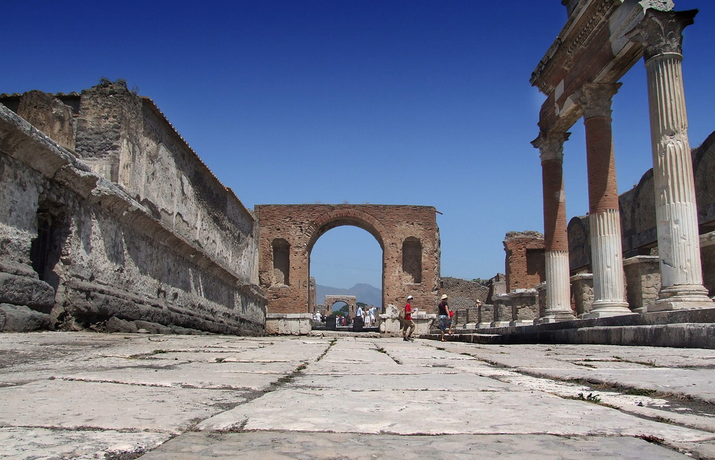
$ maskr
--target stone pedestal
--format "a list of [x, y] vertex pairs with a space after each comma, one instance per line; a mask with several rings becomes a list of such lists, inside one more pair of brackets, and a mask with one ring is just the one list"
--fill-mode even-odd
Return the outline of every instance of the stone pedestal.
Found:
[[492, 323], [488, 320], [494, 317], [493, 312], [494, 306], [490, 304], [482, 304], [477, 307], [477, 321], [476, 328], [481, 329], [490, 328]]
[[284, 313], [275, 313], [271, 314], [266, 314], [266, 321], [265, 330], [267, 334], [284, 335], [308, 335], [312, 329], [312, 321], [313, 315], [310, 313], [296, 313], [292, 314]]
[[493, 300], [493, 320], [490, 325], [490, 327], [508, 327], [511, 321], [512, 314], [509, 295], [507, 294], [502, 294], [494, 297]]
[[593, 283], [593, 274], [589, 273], [583, 273], [581, 274], [576, 274], [570, 278], [571, 284], [571, 290], [573, 303], [577, 316], [580, 318], [589, 313], [594, 300]]
[[627, 292], [627, 299], [631, 310], [638, 313], [645, 313], [654, 305], [658, 297], [660, 286], [659, 256], [635, 256], [624, 260], [624, 270], [626, 278]]
[[533, 325], [534, 321], [539, 318], [538, 313], [538, 302], [537, 304], [538, 295], [536, 289], [521, 289], [510, 292], [509, 296], [510, 298], [512, 318], [509, 324], [511, 326]]
[[385, 308], [385, 313], [378, 315], [378, 329], [381, 334], [396, 335], [400, 333], [401, 329], [401, 323], [399, 319], [399, 309], [394, 305], [390, 304]]

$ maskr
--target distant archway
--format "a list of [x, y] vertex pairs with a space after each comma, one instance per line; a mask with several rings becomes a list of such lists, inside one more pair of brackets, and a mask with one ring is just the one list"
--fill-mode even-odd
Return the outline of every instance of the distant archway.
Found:
[[341, 295], [325, 295], [325, 306], [327, 311], [333, 313], [333, 304], [340, 302], [345, 303], [348, 307], [348, 312], [350, 317], [354, 317], [357, 309], [357, 300], [355, 296]]
[[[318, 238], [331, 229], [345, 225], [350, 225], [364, 229], [374, 236], [383, 251], [382, 266], [382, 286], [383, 306], [401, 304], [408, 295], [413, 295], [416, 303], [427, 309], [434, 308], [439, 290], [440, 243], [435, 208], [425, 206], [376, 205], [257, 205], [255, 209], [260, 228], [259, 255], [259, 283], [268, 295], [267, 313], [311, 313], [316, 300], [311, 298], [309, 276], [310, 253]], [[281, 283], [279, 278], [289, 282]]]

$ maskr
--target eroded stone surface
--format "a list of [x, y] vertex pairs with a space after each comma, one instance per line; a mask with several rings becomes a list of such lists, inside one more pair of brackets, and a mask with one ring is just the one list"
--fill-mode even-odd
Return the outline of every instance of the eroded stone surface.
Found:
[[[699, 458], [711, 458], [715, 429], [711, 405], [700, 399], [711, 383], [713, 354], [711, 350], [592, 346], [507, 346], [428, 341], [403, 342], [400, 338], [172, 336], [136, 334], [34, 333], [30, 334], [0, 334], [0, 439], [3, 453], [13, 459], [62, 458], [118, 458], [176, 459], [253, 457], [260, 451], [260, 458], [471, 458], [478, 456], [516, 458], [684, 458], [687, 451]], [[673, 372], [677, 373], [682, 396], [624, 394], [642, 369], [657, 369], [661, 372], [641, 373], [641, 385], [658, 389], [673, 386]], [[606, 371], [613, 386], [597, 385]], [[577, 381], [562, 381], [565, 374]]]

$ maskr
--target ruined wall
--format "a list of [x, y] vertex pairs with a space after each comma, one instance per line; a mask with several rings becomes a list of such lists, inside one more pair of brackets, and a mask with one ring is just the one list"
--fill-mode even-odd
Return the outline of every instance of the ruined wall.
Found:
[[[76, 152], [66, 150], [0, 104], [0, 210], [0, 302], [8, 308], [28, 307], [47, 316], [47, 326], [69, 328], [92, 327], [100, 330], [118, 322], [171, 326], [176, 332], [185, 328], [224, 333], [261, 334], [265, 320], [265, 298], [257, 283], [257, 226], [253, 217], [229, 190], [224, 188], [160, 116], [151, 103], [130, 93], [122, 86], [109, 88], [102, 85], [87, 91], [92, 96], [76, 105]], [[158, 198], [172, 186], [184, 185], [166, 200]], [[107, 131], [102, 131], [102, 110], [109, 110]], [[108, 179], [119, 178], [122, 170], [129, 179], [117, 184]], [[142, 179], [135, 168], [142, 168], [147, 177]], [[183, 220], [176, 218], [180, 214], [190, 216]]]
[[120, 84], [104, 84], [82, 92], [78, 118], [77, 153], [98, 173], [107, 179], [118, 183], [136, 200], [151, 210], [152, 216], [181, 236], [199, 245], [217, 261], [236, 272], [244, 282], [257, 284], [257, 246], [253, 235], [254, 218], [234, 194], [221, 183], [172, 127], [152, 101], [135, 95]]
[[476, 301], [486, 304], [489, 293], [490, 287], [482, 283], [450, 277], [441, 277], [441, 292], [448, 295], [450, 308], [454, 311], [457, 316], [455, 323], [459, 325], [478, 322], [480, 313]]
[[541, 233], [533, 231], [526, 232], [509, 232], [503, 242], [506, 253], [506, 262], [505, 266], [506, 286], [507, 293], [517, 289], [529, 289], [534, 287], [545, 280], [544, 239]]

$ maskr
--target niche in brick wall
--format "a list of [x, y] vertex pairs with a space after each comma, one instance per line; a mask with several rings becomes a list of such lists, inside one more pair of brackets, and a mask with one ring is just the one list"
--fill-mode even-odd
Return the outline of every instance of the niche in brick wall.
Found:
[[289, 285], [290, 283], [289, 277], [290, 267], [290, 245], [285, 239], [279, 238], [272, 241], [273, 260], [273, 285]]
[[421, 274], [422, 270], [422, 247], [421, 243], [417, 238], [409, 237], [403, 242], [402, 253], [402, 267], [403, 271], [408, 277], [407, 282], [418, 284], [422, 282], [422, 278]]

